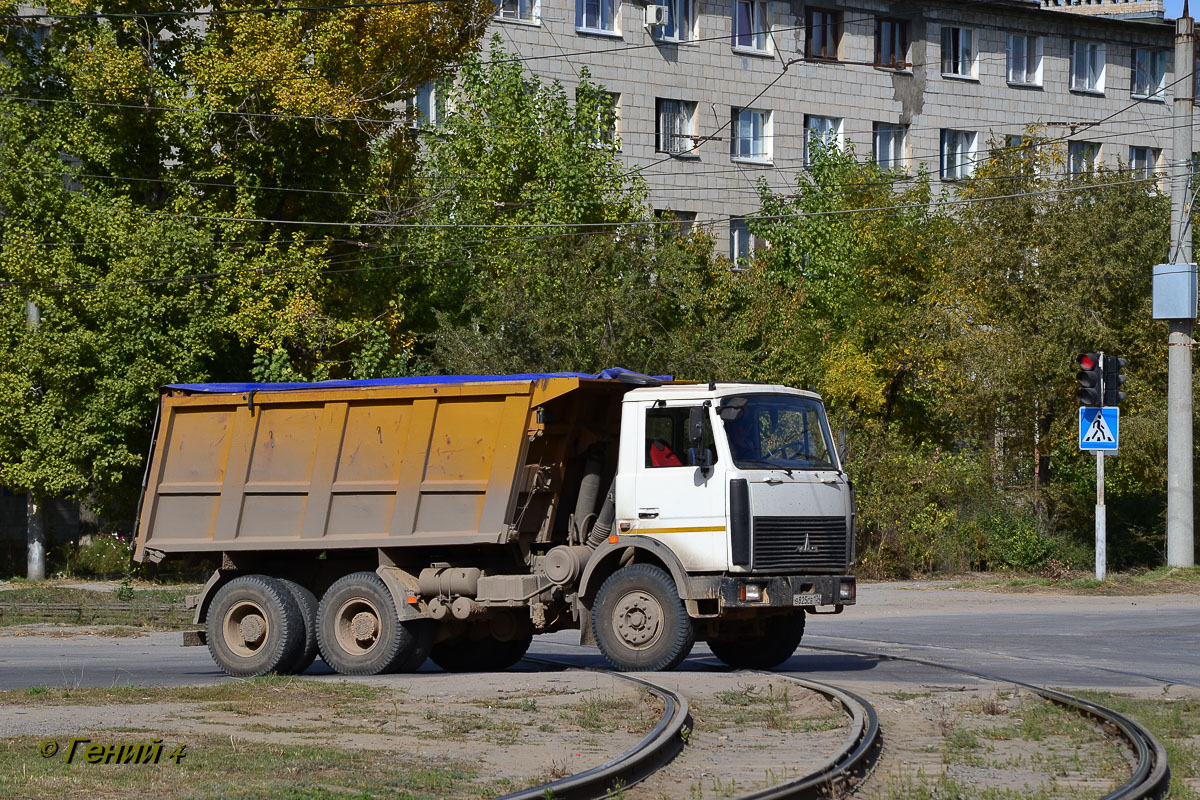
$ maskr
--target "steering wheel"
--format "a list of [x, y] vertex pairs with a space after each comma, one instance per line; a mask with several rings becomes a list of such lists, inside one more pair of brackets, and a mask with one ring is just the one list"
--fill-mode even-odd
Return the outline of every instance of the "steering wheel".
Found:
[[[807, 457], [807, 455], [803, 440], [794, 440], [778, 446], [769, 450], [767, 455], [773, 458], [779, 458], [783, 460], [798, 460]], [[791, 455], [788, 454], [789, 448], [792, 452]]]

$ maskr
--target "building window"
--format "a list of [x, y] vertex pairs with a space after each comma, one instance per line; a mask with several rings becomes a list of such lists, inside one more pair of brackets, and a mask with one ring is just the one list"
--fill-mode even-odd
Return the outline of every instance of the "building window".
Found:
[[974, 30], [966, 28], [946, 26], [941, 30], [942, 57], [942, 74], [964, 78], [975, 78], [974, 49]]
[[1043, 48], [1042, 37], [1025, 35], [1009, 34], [1007, 38], [1007, 82], [1015, 85], [1038, 86], [1042, 85], [1042, 58]]
[[660, 4], [669, 6], [667, 24], [657, 29], [655, 36], [659, 41], [678, 42], [692, 41], [695, 37], [695, 7], [694, 0], [659, 0]]
[[1159, 100], [1163, 100], [1165, 96], [1165, 77], [1166, 51], [1157, 50], [1133, 49], [1133, 74], [1131, 94], [1135, 97]]
[[584, 31], [610, 33], [617, 33], [619, 29], [620, 0], [576, 0], [576, 29]]
[[1102, 93], [1104, 89], [1105, 57], [1105, 47], [1104, 43], [1075, 41], [1071, 41], [1070, 88], [1075, 91]]
[[770, 112], [759, 110], [733, 108], [732, 116], [731, 158], [766, 162], [771, 160], [770, 133], [771, 117]]
[[817, 154], [827, 148], [840, 147], [842, 143], [842, 120], [838, 118], [810, 115], [805, 115], [804, 165], [810, 167]]
[[744, 268], [748, 266], [753, 252], [760, 248], [761, 242], [750, 232], [747, 219], [740, 216], [731, 216], [729, 222], [729, 241], [730, 247], [729, 256], [736, 268]]
[[841, 12], [816, 9], [807, 9], [806, 14], [806, 57], [811, 59], [838, 60], [841, 34]]
[[496, 0], [497, 10], [495, 16], [500, 19], [527, 22], [538, 22], [539, 13], [538, 0]]
[[735, 0], [733, 10], [732, 45], [737, 48], [766, 52], [770, 51], [769, 24], [767, 9], [767, 3], [762, 0]]
[[945, 181], [954, 181], [966, 178], [972, 174], [974, 169], [976, 132], [943, 129], [941, 133], [941, 178]]
[[668, 235], [685, 237], [690, 234], [695, 224], [697, 216], [696, 212], [684, 211], [669, 209], [654, 209], [654, 217], [663, 224], [658, 227]]
[[584, 121], [590, 117], [592, 121], [592, 146], [599, 148], [619, 149], [618, 127], [620, 94], [603, 91], [589, 85], [587, 92], [576, 90], [576, 106]]
[[656, 151], [679, 155], [694, 152], [698, 145], [695, 136], [695, 121], [696, 103], [662, 98], [656, 100]]
[[446, 95], [449, 88], [449, 81], [436, 80], [428, 83], [418, 89], [416, 94], [407, 102], [407, 110], [410, 124], [416, 127], [435, 127], [443, 122], [446, 111]]
[[893, 19], [876, 19], [874, 66], [901, 70], [907, 68], [908, 32], [907, 22]]
[[875, 163], [883, 170], [906, 170], [906, 152], [907, 126], [898, 124], [880, 123], [875, 123], [873, 131], [873, 146]]
[[1129, 151], [1129, 169], [1141, 177], [1150, 178], [1157, 172], [1161, 150], [1155, 148], [1130, 146]]
[[1072, 175], [1082, 175], [1094, 172], [1099, 164], [1100, 144], [1094, 142], [1078, 141], [1070, 141], [1068, 145], [1068, 173]]

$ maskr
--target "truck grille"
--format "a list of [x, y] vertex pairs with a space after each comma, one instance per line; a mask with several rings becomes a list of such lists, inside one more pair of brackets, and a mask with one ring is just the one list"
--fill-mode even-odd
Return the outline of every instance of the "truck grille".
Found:
[[781, 570], [844, 571], [847, 566], [847, 528], [845, 517], [799, 517], [755, 516], [753, 520], [752, 570]]

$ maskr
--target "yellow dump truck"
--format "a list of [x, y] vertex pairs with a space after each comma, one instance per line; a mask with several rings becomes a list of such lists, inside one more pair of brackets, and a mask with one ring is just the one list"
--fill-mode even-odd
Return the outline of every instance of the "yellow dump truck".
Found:
[[428, 658], [453, 671], [505, 669], [523, 657], [535, 634], [575, 628], [619, 670], [662, 670], [677, 667], [699, 638], [732, 667], [772, 668], [790, 657], [802, 637], [806, 613], [835, 613], [855, 602], [853, 489], [836, 452], [820, 397], [810, 392], [770, 385], [668, 382], [620, 369], [594, 375], [572, 373], [408, 378], [297, 384], [198, 384], [165, 386], [140, 509], [135, 560], [210, 559], [217, 568], [194, 602], [197, 626], [184, 643], [206, 644], [217, 664], [231, 676], [303, 672], [319, 654], [338, 673], [358, 675], [415, 670]]

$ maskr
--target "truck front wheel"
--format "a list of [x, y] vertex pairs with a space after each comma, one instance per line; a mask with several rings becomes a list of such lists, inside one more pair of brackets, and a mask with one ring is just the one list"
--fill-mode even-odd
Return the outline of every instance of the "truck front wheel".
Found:
[[300, 610], [287, 589], [274, 579], [263, 575], [247, 575], [234, 578], [220, 588], [212, 600], [206, 620], [207, 643], [214, 662], [231, 677], [254, 677], [277, 671], [286, 671], [302, 654], [305, 642], [305, 630]]
[[687, 657], [695, 641], [695, 630], [670, 575], [659, 567], [648, 564], [633, 564], [618, 570], [605, 580], [595, 598], [592, 617], [593, 630], [599, 649], [612, 666], [621, 671], [661, 671], [674, 669]]
[[340, 578], [326, 591], [319, 604], [317, 627], [319, 650], [324, 661], [337, 672], [346, 675], [371, 675], [396, 671], [414, 671], [425, 661], [432, 642], [432, 629], [422, 620], [401, 623], [393, 598], [380, 578], [374, 572], [358, 572]]
[[802, 609], [791, 613], [769, 617], [763, 620], [761, 633], [740, 631], [736, 628], [717, 637], [709, 639], [707, 643], [714, 655], [728, 665], [737, 669], [771, 669], [786, 661], [793, 654], [800, 642], [804, 632], [806, 615]]

